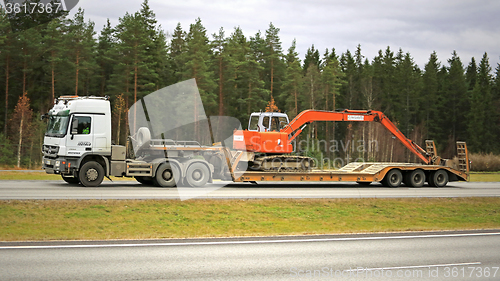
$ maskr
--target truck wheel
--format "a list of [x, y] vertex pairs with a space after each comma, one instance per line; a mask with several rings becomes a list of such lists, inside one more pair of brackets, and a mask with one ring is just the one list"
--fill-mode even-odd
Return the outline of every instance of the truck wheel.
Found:
[[444, 170], [438, 170], [433, 172], [432, 173], [431, 171], [430, 176], [428, 181], [430, 186], [435, 187], [445, 187], [448, 182], [448, 173]]
[[79, 179], [83, 186], [88, 187], [94, 187], [98, 186], [102, 183], [104, 176], [104, 170], [102, 166], [98, 163], [94, 161], [89, 161], [82, 166], [79, 172]]
[[187, 170], [185, 179], [185, 183], [190, 186], [193, 187], [200, 187], [205, 185], [208, 181], [210, 177], [209, 170], [206, 165], [203, 164], [199, 162], [198, 162], [191, 164]]
[[156, 172], [156, 175], [154, 179], [155, 184], [161, 187], [174, 187], [176, 184], [176, 179], [180, 181], [180, 172], [179, 168], [175, 165], [172, 165], [168, 163], [162, 163], [158, 168]]
[[63, 180], [68, 183], [71, 184], [79, 184], [80, 182], [80, 180], [79, 179], [74, 177], [61, 175]]
[[404, 182], [406, 186], [417, 187], [421, 187], [424, 185], [425, 181], [425, 175], [424, 171], [420, 169], [417, 169], [412, 171], [408, 171], [405, 175], [405, 177]]
[[383, 185], [389, 187], [399, 187], [402, 181], [402, 174], [400, 170], [396, 169], [392, 169], [386, 174], [383, 181]]
[[140, 183], [144, 185], [154, 185], [154, 182], [152, 177], [138, 176], [136, 176], [135, 179]]

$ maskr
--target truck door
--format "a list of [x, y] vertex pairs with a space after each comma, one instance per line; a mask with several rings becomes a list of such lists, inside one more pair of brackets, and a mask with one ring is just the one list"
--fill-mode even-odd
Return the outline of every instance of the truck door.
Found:
[[67, 141], [68, 156], [73, 156], [78, 157], [88, 152], [92, 152], [93, 142], [92, 144], [93, 136], [93, 124], [91, 115], [80, 115], [74, 114], [69, 126], [69, 132], [68, 136]]

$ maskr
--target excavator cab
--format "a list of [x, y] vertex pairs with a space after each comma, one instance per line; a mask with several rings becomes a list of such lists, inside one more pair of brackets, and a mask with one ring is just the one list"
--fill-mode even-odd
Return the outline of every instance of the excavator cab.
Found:
[[289, 122], [288, 116], [284, 113], [270, 112], [256, 112], [251, 114], [249, 122], [248, 130], [258, 132], [278, 132], [286, 126]]

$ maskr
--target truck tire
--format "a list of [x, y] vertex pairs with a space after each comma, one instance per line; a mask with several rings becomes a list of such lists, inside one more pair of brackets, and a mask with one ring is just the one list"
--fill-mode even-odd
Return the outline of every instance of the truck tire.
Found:
[[144, 185], [152, 185], [150, 186], [154, 185], [154, 181], [152, 177], [138, 176], [136, 176], [135, 179], [140, 183]]
[[412, 171], [408, 171], [405, 175], [405, 177], [404, 182], [406, 186], [417, 187], [422, 187], [424, 184], [426, 180], [424, 171], [420, 169], [417, 169]]
[[195, 162], [188, 167], [185, 178], [185, 182], [188, 186], [195, 187], [201, 187], [205, 185], [208, 181], [210, 178], [210, 174], [209, 170], [207, 166], [200, 162]]
[[430, 173], [430, 176], [428, 180], [429, 185], [433, 187], [445, 187], [448, 182], [448, 173], [444, 170], [438, 170]]
[[80, 182], [81, 181], [77, 178], [71, 176], [67, 176], [61, 175], [63, 180], [69, 184], [79, 184]]
[[81, 168], [79, 172], [79, 179], [83, 186], [88, 187], [95, 187], [99, 186], [102, 182], [104, 177], [104, 170], [102, 166], [97, 162], [93, 161], [89, 161], [84, 164]]
[[180, 176], [181, 174], [179, 168], [174, 164], [172, 165], [168, 163], [162, 163], [158, 168], [156, 172], [156, 176], [154, 178], [154, 182], [157, 186], [164, 187], [174, 187], [176, 184], [176, 178], [178, 182], [180, 180]]
[[403, 177], [401, 171], [397, 169], [391, 169], [385, 176], [382, 182], [384, 186], [391, 187], [399, 187], [402, 181]]

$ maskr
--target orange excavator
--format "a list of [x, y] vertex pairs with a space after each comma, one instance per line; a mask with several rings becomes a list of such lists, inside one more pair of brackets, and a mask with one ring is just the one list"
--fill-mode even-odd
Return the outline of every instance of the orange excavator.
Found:
[[310, 123], [316, 121], [338, 121], [369, 122], [378, 122], [391, 132], [396, 138], [422, 161], [426, 164], [440, 165], [441, 159], [428, 152], [411, 140], [406, 137], [382, 112], [370, 110], [346, 110], [337, 111], [328, 111], [306, 110], [297, 115], [291, 122], [288, 122], [288, 117], [285, 113], [267, 112], [262, 112], [252, 113], [249, 122], [249, 126], [247, 130], [234, 132], [233, 145], [234, 149], [261, 154], [253, 159], [253, 165], [249, 166], [255, 170], [306, 170], [314, 166], [314, 162], [311, 158], [302, 156], [286, 155], [293, 152], [293, 147], [292, 142], [304, 129]]

